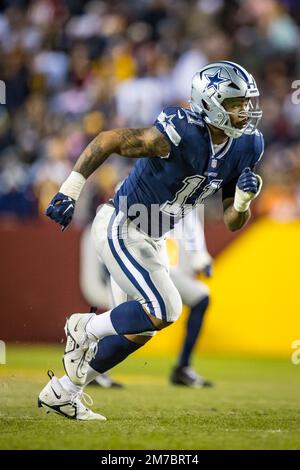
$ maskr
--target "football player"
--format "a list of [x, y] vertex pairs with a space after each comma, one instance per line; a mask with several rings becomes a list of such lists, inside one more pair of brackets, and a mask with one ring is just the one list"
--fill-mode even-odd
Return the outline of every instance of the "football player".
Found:
[[[197, 274], [202, 273], [207, 277], [211, 277], [211, 266], [212, 260], [207, 250], [203, 228], [197, 209], [186, 215], [184, 227], [180, 224], [176, 224], [176, 230], [171, 233], [168, 253], [170, 262], [170, 276], [179, 292], [183, 302], [190, 309], [186, 325], [183, 342], [176, 366], [173, 370], [170, 379], [173, 384], [199, 388], [213, 386], [212, 382], [207, 380], [200, 376], [190, 367], [191, 357], [203, 323], [203, 319], [209, 303], [209, 289], [203, 282], [196, 279]], [[80, 260], [80, 285], [85, 298], [90, 304], [100, 307], [105, 310], [126, 301], [126, 294], [110, 279], [103, 263], [99, 260], [91, 239], [91, 229], [90, 224], [84, 231], [81, 239]], [[106, 371], [97, 376], [92, 384], [107, 388], [122, 387], [122, 384], [112, 379]], [[101, 360], [101, 341], [98, 346], [97, 357]]]
[[[167, 258], [164, 252], [164, 235], [197, 204], [203, 203], [208, 196], [222, 189], [224, 221], [229, 230], [237, 230], [244, 226], [250, 217], [250, 203], [261, 191], [262, 179], [253, 171], [263, 152], [263, 138], [257, 127], [262, 115], [258, 101], [259, 93], [254, 77], [238, 64], [226, 60], [206, 65], [196, 73], [192, 80], [190, 109], [174, 106], [164, 109], [152, 127], [116, 129], [102, 132], [90, 143], [77, 160], [73, 170], [47, 208], [47, 215], [64, 229], [71, 223], [77, 199], [88, 177], [112, 154], [139, 159], [111, 201], [104, 205], [95, 217], [92, 230], [96, 250], [115, 282], [131, 299], [102, 314], [84, 313], [73, 314], [67, 321], [65, 328], [67, 340], [63, 359], [66, 375], [59, 379], [50, 373], [50, 380], [39, 395], [39, 405], [67, 417], [82, 420], [96, 419], [105, 420], [104, 416], [93, 412], [82, 403], [83, 387], [101, 371], [110, 369], [150, 339], [151, 335], [176, 321], [182, 310], [181, 298], [166, 268]], [[101, 368], [97, 357], [97, 349], [101, 343]]]

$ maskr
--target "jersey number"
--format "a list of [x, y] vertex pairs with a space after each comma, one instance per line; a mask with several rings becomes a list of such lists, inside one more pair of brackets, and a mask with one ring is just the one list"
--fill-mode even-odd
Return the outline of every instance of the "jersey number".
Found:
[[[172, 201], [168, 201], [161, 206], [161, 211], [170, 216], [178, 217], [184, 214], [184, 207], [188, 199], [198, 190], [205, 179], [205, 177], [201, 175], [193, 175], [195, 176], [186, 177], [183, 181], [183, 185], [181, 189], [177, 191], [175, 196]], [[197, 203], [201, 203], [204, 199], [218, 190], [223, 180], [216, 180], [216, 179], [209, 182], [203, 189], [201, 193], [193, 205]], [[191, 209], [189, 207], [188, 211]]]

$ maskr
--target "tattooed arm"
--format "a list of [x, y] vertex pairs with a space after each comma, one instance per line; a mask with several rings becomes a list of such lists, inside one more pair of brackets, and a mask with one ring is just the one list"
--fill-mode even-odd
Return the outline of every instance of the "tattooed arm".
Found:
[[63, 183], [58, 192], [51, 201], [46, 211], [46, 215], [62, 226], [63, 230], [70, 224], [74, 213], [75, 205], [87, 178], [113, 153], [117, 153], [122, 156], [135, 158], [142, 157], [147, 157], [166, 156], [170, 151], [170, 146], [161, 133], [154, 127], [150, 128], [128, 129], [118, 129], [102, 132], [90, 143], [80, 156], [67, 180]]
[[170, 146], [164, 137], [155, 127], [149, 128], [130, 128], [118, 129], [102, 132], [90, 143], [80, 156], [73, 169], [87, 179], [112, 153], [116, 153], [122, 156], [135, 158], [144, 157], [149, 157], [164, 156], [168, 154], [170, 150]]

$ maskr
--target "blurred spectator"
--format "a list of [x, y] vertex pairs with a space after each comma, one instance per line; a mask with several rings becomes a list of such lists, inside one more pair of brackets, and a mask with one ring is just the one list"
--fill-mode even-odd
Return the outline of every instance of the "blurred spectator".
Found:
[[28, 166], [21, 161], [18, 154], [18, 150], [14, 147], [7, 147], [0, 156], [0, 215], [11, 216], [15, 216], [23, 219], [32, 217], [37, 215], [36, 206], [36, 200], [33, 194], [30, 182], [29, 170]]

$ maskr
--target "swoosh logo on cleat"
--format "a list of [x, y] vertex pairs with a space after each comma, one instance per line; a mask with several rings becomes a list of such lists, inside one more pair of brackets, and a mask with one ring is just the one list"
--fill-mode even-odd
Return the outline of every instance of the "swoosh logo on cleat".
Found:
[[80, 319], [79, 319], [74, 327], [74, 331], [76, 332], [79, 330], [77, 328], [80, 321]]
[[55, 390], [54, 390], [52, 386], [51, 387], [51, 388], [53, 392], [57, 399], [61, 399], [61, 395], [58, 395]]

